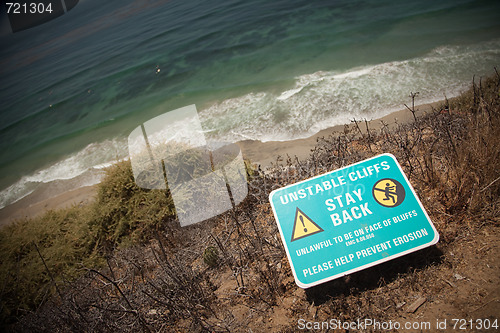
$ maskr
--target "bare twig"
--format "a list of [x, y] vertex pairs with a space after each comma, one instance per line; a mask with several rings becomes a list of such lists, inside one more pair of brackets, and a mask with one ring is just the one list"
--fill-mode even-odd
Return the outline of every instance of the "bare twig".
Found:
[[41, 259], [46, 270], [51, 280], [55, 287], [58, 294], [61, 299], [62, 300], [63, 300], [63, 296], [56, 282], [43, 257], [38, 247], [34, 241], [33, 243], [35, 248], [38, 254]]
[[479, 191], [482, 192], [484, 191], [500, 179], [500, 177], [499, 177], [494, 180], [488, 185]]

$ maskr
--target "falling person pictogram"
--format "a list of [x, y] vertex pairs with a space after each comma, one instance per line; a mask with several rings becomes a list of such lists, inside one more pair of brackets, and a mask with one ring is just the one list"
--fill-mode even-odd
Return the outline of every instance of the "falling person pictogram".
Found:
[[405, 197], [405, 190], [403, 186], [399, 182], [394, 179], [387, 178], [377, 181], [373, 187], [372, 194], [377, 203], [385, 207], [392, 208], [400, 205], [404, 201]]

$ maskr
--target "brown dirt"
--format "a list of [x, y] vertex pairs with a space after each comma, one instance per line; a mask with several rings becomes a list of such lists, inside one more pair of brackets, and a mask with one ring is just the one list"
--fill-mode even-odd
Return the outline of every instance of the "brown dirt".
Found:
[[[466, 321], [467, 332], [495, 332], [497, 329], [483, 330], [477, 329], [476, 320], [490, 320], [492, 324], [500, 315], [500, 252], [498, 227], [487, 225], [478, 230], [469, 230], [450, 244], [439, 243], [431, 248], [419, 251], [385, 264], [306, 290], [300, 288], [295, 285], [286, 257], [277, 264], [282, 275], [284, 292], [272, 307], [253, 302], [238, 295], [236, 283], [229, 269], [219, 275], [214, 282], [219, 284], [216, 294], [222, 302], [221, 306], [229, 310], [241, 328], [238, 332], [282, 332], [300, 331], [300, 320], [307, 322], [329, 322], [334, 319], [350, 322], [360, 320], [371, 319], [383, 322], [398, 322], [402, 325], [425, 325], [423, 332], [436, 332], [465, 331], [457, 329]], [[409, 312], [411, 305], [420, 298], [426, 299], [414, 312]], [[387, 330], [397, 332], [421, 332], [416, 329], [406, 329], [402, 326], [400, 330]], [[438, 329], [438, 320], [442, 324], [445, 320], [447, 329]], [[258, 276], [249, 274], [247, 280], [257, 280]], [[385, 331], [366, 327], [363, 331]], [[473, 330], [469, 320], [473, 320]]]

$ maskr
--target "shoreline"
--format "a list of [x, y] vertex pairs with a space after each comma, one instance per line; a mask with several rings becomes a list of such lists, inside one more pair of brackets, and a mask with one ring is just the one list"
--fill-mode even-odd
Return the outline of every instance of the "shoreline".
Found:
[[[85, 186], [71, 189], [47, 198], [43, 198], [45, 193], [40, 193], [36, 191], [5, 207], [0, 210], [0, 228], [13, 223], [17, 220], [39, 216], [49, 210], [53, 210], [66, 208], [76, 205], [84, 205], [88, 204], [94, 200], [98, 185]], [[318, 138], [325, 137], [344, 130], [345, 124], [324, 129], [313, 135], [307, 138], [284, 141], [268, 141], [264, 142], [257, 140], [244, 140], [235, 142], [240, 148], [245, 159], [249, 159], [252, 163], [259, 166], [263, 169], [270, 167], [271, 163], [275, 162], [278, 156], [286, 157], [287, 155], [301, 159], [307, 158], [316, 144]], [[391, 127], [395, 126], [396, 122], [401, 123], [405, 123], [412, 120], [412, 114], [406, 109], [402, 109], [391, 113], [382, 117], [368, 121], [370, 129], [378, 131], [381, 127], [381, 121], [383, 121]], [[420, 115], [430, 111], [434, 107], [443, 104], [445, 100], [441, 100], [431, 103], [418, 105], [415, 107], [417, 115]], [[360, 129], [364, 132], [364, 127]]]
[[36, 217], [50, 210], [54, 210], [66, 208], [75, 205], [85, 205], [93, 201], [97, 190], [97, 185], [85, 186], [67, 191], [55, 196], [40, 200], [37, 200], [33, 193], [1, 209], [0, 210], [0, 228], [22, 219]]
[[[291, 157], [297, 156], [300, 160], [309, 157], [311, 149], [315, 147], [318, 138], [327, 137], [335, 133], [343, 132], [346, 124], [338, 125], [324, 129], [309, 137], [301, 139], [297, 139], [286, 141], [268, 141], [264, 142], [257, 140], [244, 140], [237, 142], [243, 154], [243, 157], [250, 160], [254, 164], [259, 165], [264, 169], [270, 166], [272, 162], [276, 162], [277, 155], [284, 157], [288, 155]], [[413, 117], [410, 111], [405, 108], [397, 111], [392, 112], [382, 117], [370, 120], [368, 122], [370, 130], [378, 130], [382, 127], [381, 122], [384, 121], [390, 129], [396, 126], [396, 122], [402, 124], [412, 121]], [[441, 100], [435, 102], [417, 105], [415, 107], [416, 115], [419, 116], [428, 112], [440, 105], [444, 104], [445, 100]], [[366, 131], [364, 125], [359, 127], [364, 134]], [[356, 120], [364, 122], [364, 118]], [[347, 124], [351, 128], [352, 124]]]

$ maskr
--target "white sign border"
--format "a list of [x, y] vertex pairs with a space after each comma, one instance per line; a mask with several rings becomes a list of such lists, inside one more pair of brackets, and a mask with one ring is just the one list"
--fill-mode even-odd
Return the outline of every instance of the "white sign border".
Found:
[[[355, 163], [308, 179], [273, 190], [269, 195], [269, 200], [280, 234], [296, 284], [301, 288], [305, 289], [316, 286], [323, 283], [334, 280], [339, 278], [368, 268], [403, 256], [407, 254], [415, 252], [422, 249], [436, 244], [439, 240], [439, 235], [427, 212], [422, 204], [413, 187], [406, 176], [395, 156], [389, 153], [384, 153]], [[322, 177], [328, 174], [340, 171], [374, 159], [382, 157], [383, 155], [393, 159], [400, 171], [428, 221], [435, 235], [434, 239], [429, 242], [416, 247], [370, 263], [358, 267], [317, 281], [312, 283], [306, 284], [302, 283], [298, 278], [293, 264], [285, 237], [282, 229], [272, 200], [275, 193], [284, 189]]]

